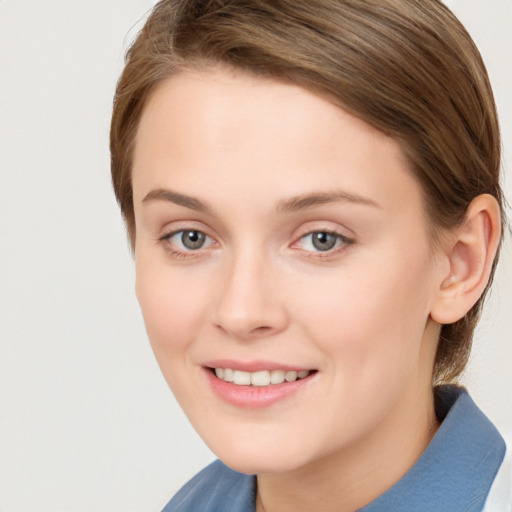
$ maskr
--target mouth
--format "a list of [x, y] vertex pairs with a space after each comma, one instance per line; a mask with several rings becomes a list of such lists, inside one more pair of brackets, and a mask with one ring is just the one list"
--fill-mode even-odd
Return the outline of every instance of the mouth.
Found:
[[284, 365], [267, 361], [237, 362], [229, 360], [218, 360], [207, 362], [203, 369], [211, 390], [223, 401], [238, 408], [247, 409], [262, 409], [286, 401], [299, 394], [307, 393], [313, 384], [317, 380], [318, 370]]
[[304, 379], [317, 371], [315, 370], [292, 370], [278, 369], [257, 371], [253, 372], [221, 367], [210, 368], [210, 370], [217, 378], [225, 382], [233, 384], [238, 386], [265, 387], [273, 386], [285, 383], [292, 383], [298, 380]]

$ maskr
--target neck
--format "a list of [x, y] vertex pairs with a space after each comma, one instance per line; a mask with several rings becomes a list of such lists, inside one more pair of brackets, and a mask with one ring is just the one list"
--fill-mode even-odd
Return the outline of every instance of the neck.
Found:
[[347, 447], [303, 467], [284, 474], [269, 474], [257, 475], [258, 491], [256, 503], [256, 512], [302, 512], [320, 509], [324, 512], [352, 512], [367, 505], [395, 484], [412, 466], [425, 450], [439, 426], [435, 416], [433, 394], [430, 386], [419, 393], [406, 391], [403, 398], [374, 432]]

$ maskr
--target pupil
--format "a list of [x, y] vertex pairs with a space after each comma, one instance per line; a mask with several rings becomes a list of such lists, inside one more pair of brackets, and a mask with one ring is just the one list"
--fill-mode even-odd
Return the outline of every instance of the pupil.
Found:
[[201, 248], [204, 243], [205, 239], [205, 235], [198, 231], [185, 231], [182, 236], [182, 242], [185, 247], [189, 249], [197, 249]]
[[336, 243], [336, 237], [330, 233], [322, 232], [318, 232], [313, 234], [312, 241], [314, 247], [320, 251], [324, 251], [332, 249]]

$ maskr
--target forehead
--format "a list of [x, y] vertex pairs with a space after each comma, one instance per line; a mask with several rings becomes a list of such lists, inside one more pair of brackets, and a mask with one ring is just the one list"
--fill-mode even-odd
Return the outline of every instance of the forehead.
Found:
[[265, 135], [260, 130], [261, 126], [285, 128], [280, 134], [280, 143], [302, 136], [317, 144], [321, 141], [327, 146], [339, 143], [341, 136], [344, 140], [365, 137], [368, 142], [374, 141], [381, 146], [387, 145], [389, 150], [401, 153], [397, 143], [379, 131], [318, 94], [313, 93], [298, 85], [271, 78], [264, 78], [225, 67], [215, 67], [204, 69], [185, 69], [159, 85], [146, 103], [139, 125], [137, 142], [143, 137], [146, 130], [164, 129], [184, 133], [191, 127], [201, 142], [219, 143], [221, 137], [230, 136], [240, 142], [244, 135]]
[[312, 190], [339, 188], [396, 206], [404, 195], [413, 192], [419, 198], [421, 190], [409, 171], [408, 164], [398, 143], [361, 120], [351, 115], [327, 100], [298, 86], [271, 79], [265, 79], [223, 69], [211, 69], [200, 71], [185, 71], [169, 79], [158, 88], [148, 102], [141, 118], [134, 153], [133, 179], [135, 200], [139, 200], [153, 188], [168, 186], [187, 193], [193, 183], [195, 190], [202, 189], [211, 196], [222, 193], [235, 192], [239, 195], [253, 196], [258, 186], [264, 189], [266, 198], [279, 200], [279, 195], [297, 195]]

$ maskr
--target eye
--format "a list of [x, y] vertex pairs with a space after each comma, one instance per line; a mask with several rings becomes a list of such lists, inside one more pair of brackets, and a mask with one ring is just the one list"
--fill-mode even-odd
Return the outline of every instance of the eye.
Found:
[[164, 236], [161, 240], [166, 241], [175, 250], [185, 252], [192, 251], [196, 251], [204, 247], [212, 244], [213, 240], [207, 235], [201, 231], [193, 229], [187, 229], [174, 232]]
[[319, 252], [328, 252], [341, 246], [352, 242], [351, 240], [338, 233], [326, 231], [316, 231], [307, 234], [300, 238], [297, 244], [300, 248], [306, 251]]

